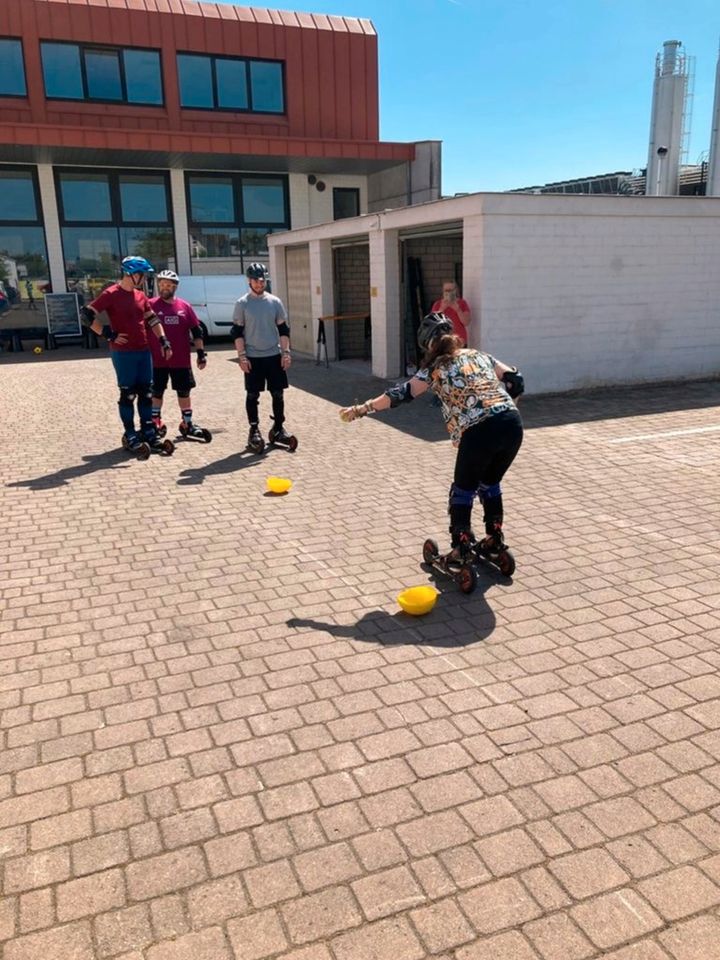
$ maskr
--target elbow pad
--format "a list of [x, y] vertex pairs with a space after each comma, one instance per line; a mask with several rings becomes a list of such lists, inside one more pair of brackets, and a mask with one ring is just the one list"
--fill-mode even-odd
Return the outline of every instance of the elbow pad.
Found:
[[157, 315], [153, 314], [145, 320], [149, 330], [161, 323], [160, 319]]
[[96, 318], [96, 312], [89, 307], [84, 305], [80, 309], [80, 313], [82, 321], [85, 326], [90, 327]]
[[391, 409], [402, 404], [412, 402], [413, 398], [410, 386], [410, 380], [401, 384], [398, 384], [388, 389], [383, 393], [390, 398]]
[[290, 329], [287, 322], [283, 321], [282, 323], [277, 325], [279, 334], [281, 336], [289, 337], [290, 333]]
[[230, 335], [233, 340], [240, 338], [244, 339], [245, 329], [244, 324], [239, 324], [233, 323], [231, 328]]
[[193, 326], [190, 331], [193, 338], [196, 339], [203, 339], [203, 334], [202, 329], [199, 325], [197, 326]]
[[524, 393], [524, 379], [522, 374], [516, 368], [512, 371], [508, 371], [503, 374], [502, 381], [505, 388], [510, 397], [514, 399], [520, 396]]

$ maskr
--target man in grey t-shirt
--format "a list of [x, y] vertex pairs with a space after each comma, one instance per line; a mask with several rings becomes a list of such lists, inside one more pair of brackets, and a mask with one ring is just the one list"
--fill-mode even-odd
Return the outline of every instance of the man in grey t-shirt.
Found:
[[286, 446], [293, 451], [297, 446], [297, 439], [284, 430], [284, 391], [288, 386], [287, 371], [291, 361], [287, 316], [282, 300], [266, 292], [267, 273], [263, 264], [253, 262], [246, 270], [250, 291], [236, 302], [231, 332], [238, 354], [239, 366], [244, 374], [246, 394], [246, 408], [250, 429], [247, 447], [260, 454], [266, 445], [259, 428], [259, 399], [266, 386], [271, 393], [274, 425], [269, 431], [268, 438], [270, 442]]

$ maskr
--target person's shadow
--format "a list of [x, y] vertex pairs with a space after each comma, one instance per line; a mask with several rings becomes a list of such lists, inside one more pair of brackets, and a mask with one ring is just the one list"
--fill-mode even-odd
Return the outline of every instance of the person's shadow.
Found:
[[126, 469], [131, 465], [127, 462], [130, 455], [120, 450], [112, 450], [99, 454], [89, 455], [82, 457], [83, 463], [61, 469], [55, 472], [37, 477], [12, 482], [4, 485], [9, 488], [26, 488], [32, 490], [46, 490], [69, 485], [71, 480], [103, 470], [109, 470]]
[[380, 609], [369, 610], [353, 623], [341, 624], [297, 617], [292, 617], [285, 622], [288, 627], [299, 630], [304, 628], [325, 632], [334, 637], [351, 639], [388, 646], [409, 644], [448, 648], [459, 648], [482, 641], [493, 633], [497, 619], [485, 597], [485, 591], [498, 582], [490, 572], [486, 574], [478, 567], [478, 585], [471, 595], [463, 595], [453, 581], [432, 571], [431, 578], [441, 593], [432, 612], [422, 616], [412, 616], [400, 611], [392, 614]]
[[257, 465], [265, 459], [263, 455], [258, 455], [246, 450], [234, 453], [223, 459], [198, 467], [187, 468], [181, 471], [176, 485], [201, 485], [208, 476], [227, 474]]

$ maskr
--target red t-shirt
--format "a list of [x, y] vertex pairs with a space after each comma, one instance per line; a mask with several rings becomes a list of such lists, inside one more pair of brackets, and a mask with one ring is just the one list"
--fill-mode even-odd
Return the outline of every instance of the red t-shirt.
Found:
[[152, 332], [149, 339], [154, 366], [185, 369], [191, 367], [191, 328], [201, 325], [191, 305], [178, 297], [168, 301], [158, 296], [149, 301], [151, 307], [161, 321], [165, 334], [171, 343], [172, 357], [168, 362], [164, 359], [157, 339]]
[[[431, 312], [441, 312], [451, 320], [454, 329], [454, 333], [462, 339], [464, 344], [467, 345], [467, 331], [460, 318], [459, 314], [455, 308], [451, 306], [442, 307], [442, 300], [436, 300], [431, 307]], [[462, 298], [458, 298], [455, 303], [463, 313], [469, 313], [469, 304]]]
[[148, 334], [145, 317], [151, 310], [150, 302], [145, 294], [139, 290], [126, 291], [118, 284], [113, 284], [89, 304], [99, 313], [106, 312], [113, 331], [128, 335], [127, 344], [119, 345], [112, 341], [110, 343], [111, 350], [118, 351], [148, 350]]

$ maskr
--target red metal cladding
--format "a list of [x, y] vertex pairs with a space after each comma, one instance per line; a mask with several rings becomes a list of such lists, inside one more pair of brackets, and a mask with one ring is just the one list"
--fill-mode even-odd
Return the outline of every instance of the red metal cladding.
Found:
[[[335, 16], [326, 16], [184, 0], [0, 0], [0, 36], [22, 36], [27, 78], [30, 123], [51, 126], [56, 107], [81, 114], [91, 123], [95, 114], [99, 126], [117, 119], [116, 127], [123, 127], [129, 114], [127, 105], [103, 105], [46, 103], [40, 56], [41, 40], [150, 47], [161, 51], [165, 103], [162, 108], [146, 108], [159, 133], [182, 132], [190, 135], [187, 149], [194, 150], [193, 137], [212, 132], [215, 123], [222, 122], [227, 133], [253, 135], [257, 128], [258, 115], [229, 112], [207, 114], [181, 108], [175, 54], [179, 51], [276, 59], [285, 63], [286, 114], [261, 118], [289, 138], [356, 141], [378, 140], [377, 40], [371, 21]], [[10, 109], [24, 111], [15, 101]]]

